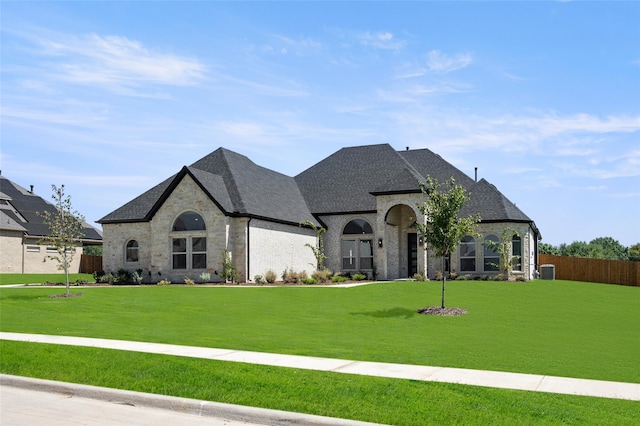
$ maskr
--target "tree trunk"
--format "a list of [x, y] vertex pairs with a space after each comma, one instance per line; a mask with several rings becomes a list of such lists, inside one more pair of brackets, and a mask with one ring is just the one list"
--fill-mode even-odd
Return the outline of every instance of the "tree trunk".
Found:
[[442, 258], [442, 283], [441, 304], [441, 308], [444, 309], [445, 307], [445, 283], [446, 279], [445, 262], [445, 255], [443, 255]]
[[69, 283], [68, 266], [67, 259], [66, 248], [63, 254], [64, 264], [65, 275], [66, 287], [66, 296], [69, 297]]

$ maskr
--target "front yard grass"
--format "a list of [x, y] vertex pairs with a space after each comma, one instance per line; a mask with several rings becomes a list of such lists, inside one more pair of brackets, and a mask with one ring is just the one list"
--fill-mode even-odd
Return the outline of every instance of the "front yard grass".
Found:
[[527, 424], [544, 425], [574, 424], [587, 425], [636, 425], [640, 420], [640, 402], [520, 391], [362, 376], [276, 367], [92, 348], [5, 341], [0, 341], [0, 370], [4, 373], [198, 399], [396, 425], [455, 424]]
[[[46, 282], [55, 283], [65, 283], [65, 274], [35, 274], [5, 273], [0, 275], [0, 285], [23, 284], [42, 284]], [[81, 274], [69, 274], [69, 282], [72, 284], [79, 280], [87, 282], [94, 282], [93, 274]]]
[[[539, 281], [524, 283], [457, 281], [447, 283], [447, 305], [465, 308], [470, 313], [460, 317], [435, 317], [416, 314], [419, 308], [440, 303], [440, 283], [381, 283], [355, 288], [292, 288], [157, 287], [93, 288], [71, 289], [84, 295], [68, 299], [51, 299], [63, 289], [27, 288], [0, 288], [0, 330], [5, 331], [107, 338], [362, 360], [508, 371], [640, 383], [640, 369], [637, 368], [640, 288], [564, 281]], [[453, 423], [544, 423], [638, 424], [640, 403], [632, 402], [376, 378], [96, 349], [2, 341], [1, 372], [7, 373], [265, 407], [396, 424]]]

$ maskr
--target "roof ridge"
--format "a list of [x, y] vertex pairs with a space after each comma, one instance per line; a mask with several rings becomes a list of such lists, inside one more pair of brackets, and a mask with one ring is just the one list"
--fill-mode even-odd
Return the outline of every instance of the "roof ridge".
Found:
[[241, 192], [236, 181], [236, 177], [234, 171], [233, 171], [228, 158], [229, 154], [242, 155], [236, 153], [223, 147], [219, 148], [223, 161], [222, 160], [223, 166], [228, 174], [228, 178], [222, 175], [224, 181], [227, 187], [227, 191], [229, 192], [230, 198], [234, 207], [234, 212], [244, 212], [246, 209]]

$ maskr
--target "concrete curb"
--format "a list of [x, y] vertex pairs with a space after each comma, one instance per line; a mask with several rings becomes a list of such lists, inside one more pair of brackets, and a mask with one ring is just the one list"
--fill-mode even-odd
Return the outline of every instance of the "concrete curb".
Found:
[[342, 419], [252, 407], [215, 402], [137, 392], [55, 381], [0, 374], [0, 386], [8, 386], [37, 391], [55, 393], [125, 405], [140, 406], [149, 408], [165, 410], [202, 417], [210, 417], [266, 425], [337, 426], [370, 426], [378, 424]]

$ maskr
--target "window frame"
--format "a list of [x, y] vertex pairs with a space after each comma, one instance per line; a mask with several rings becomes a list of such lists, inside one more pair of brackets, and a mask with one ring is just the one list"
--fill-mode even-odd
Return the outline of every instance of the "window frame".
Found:
[[[374, 259], [374, 234], [373, 229], [369, 221], [361, 218], [356, 218], [348, 221], [342, 229], [341, 240], [341, 266], [343, 271], [356, 272], [363, 271], [373, 271]], [[345, 243], [351, 243], [352, 247], [345, 247]], [[345, 255], [347, 249], [350, 250], [348, 256]], [[348, 264], [344, 262], [348, 260]]]
[[[470, 235], [466, 235], [460, 239], [459, 254], [459, 272], [476, 272], [476, 254], [477, 250], [476, 243], [476, 239]], [[473, 268], [462, 268], [467, 262], [471, 262]], [[467, 248], [471, 248], [471, 250], [464, 250], [463, 252], [463, 247]]]
[[208, 256], [207, 241], [207, 231], [206, 222], [203, 217], [199, 212], [192, 210], [188, 210], [179, 214], [173, 222], [171, 228], [169, 245], [171, 258], [171, 269], [184, 271], [189, 270], [201, 271], [207, 269]]
[[[139, 263], [139, 245], [138, 241], [134, 239], [129, 239], [125, 244], [125, 250], [124, 254], [125, 258], [125, 263]], [[130, 255], [129, 257], [130, 252], [135, 252], [135, 260], [130, 260]], [[135, 242], [135, 246], [131, 246], [129, 245]]]
[[[512, 237], [511, 245], [512, 243], [511, 254], [512, 270], [518, 272], [522, 272], [522, 254], [523, 248], [522, 241], [522, 237], [515, 233]], [[516, 251], [516, 247], [518, 248]]]
[[495, 235], [492, 234], [485, 237], [483, 243], [484, 248], [483, 251], [483, 272], [500, 272], [501, 263], [500, 254], [497, 247], [492, 247], [486, 242], [490, 241], [496, 244], [500, 244], [500, 239]]

